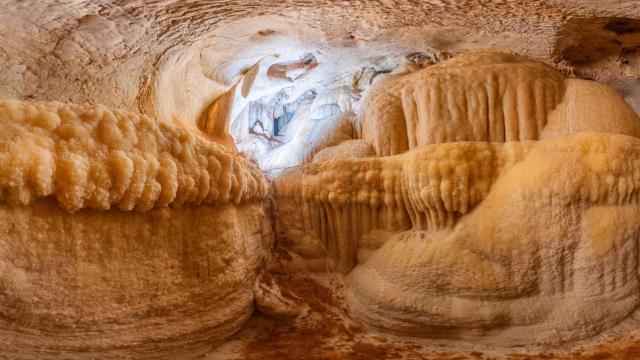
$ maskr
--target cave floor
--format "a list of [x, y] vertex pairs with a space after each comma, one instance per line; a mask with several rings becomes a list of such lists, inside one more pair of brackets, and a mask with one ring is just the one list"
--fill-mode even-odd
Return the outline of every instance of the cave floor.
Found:
[[344, 297], [341, 293], [340, 281], [334, 278], [320, 277], [293, 277], [284, 275], [275, 279], [281, 288], [306, 300], [311, 309], [307, 315], [292, 321], [281, 321], [267, 317], [256, 312], [249, 322], [226, 343], [199, 357], [205, 359], [263, 360], [280, 359], [334, 360], [347, 359], [432, 359], [453, 360], [476, 359], [511, 359], [516, 360], [533, 359], [577, 359], [584, 360], [621, 359], [640, 359], [640, 311], [615, 328], [592, 339], [580, 341], [567, 346], [548, 347], [544, 349], [515, 348], [498, 350], [467, 343], [463, 344], [432, 340], [406, 340], [379, 333], [358, 324], [348, 317], [344, 308]]
[[476, 360], [480, 359], [539, 360], [562, 359], [594, 360], [617, 359], [640, 359], [640, 310], [638, 310], [619, 325], [593, 338], [553, 347], [537, 348], [518, 347], [497, 349], [477, 344], [436, 340], [399, 338], [370, 329], [350, 319], [345, 308], [341, 279], [331, 275], [306, 276], [274, 275], [274, 279], [285, 296], [294, 296], [305, 300], [310, 311], [294, 320], [275, 320], [256, 311], [242, 329], [222, 343], [211, 343], [201, 334], [193, 334], [177, 341], [160, 341], [139, 346], [106, 350], [88, 349], [79, 353], [48, 349], [30, 349], [7, 346], [13, 342], [8, 334], [0, 333], [0, 359], [138, 359], [261, 360], [381, 360], [394, 359], [417, 360]]

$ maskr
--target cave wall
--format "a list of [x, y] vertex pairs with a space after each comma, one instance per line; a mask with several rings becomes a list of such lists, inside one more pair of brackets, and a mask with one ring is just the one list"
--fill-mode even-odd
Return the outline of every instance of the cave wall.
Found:
[[273, 273], [290, 280], [301, 274], [337, 276], [330, 290], [342, 295], [341, 316], [377, 334], [414, 338], [458, 340], [500, 347], [565, 344], [600, 334], [631, 318], [638, 305], [638, 156], [640, 129], [640, 5], [632, 0], [604, 4], [597, 1], [286, 1], [5, 1], [0, 1], [0, 335], [0, 355], [16, 358], [55, 358], [68, 351], [88, 355], [143, 346], [148, 358], [196, 344], [219, 345], [253, 324], [257, 311], [290, 324], [318, 310], [312, 299], [290, 296], [276, 285]]

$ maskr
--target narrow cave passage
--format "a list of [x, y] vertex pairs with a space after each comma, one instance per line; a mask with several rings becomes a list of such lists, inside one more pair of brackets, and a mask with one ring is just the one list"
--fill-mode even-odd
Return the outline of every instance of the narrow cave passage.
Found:
[[398, 68], [400, 73], [414, 70], [433, 63], [433, 55], [422, 53], [409, 53], [405, 55], [373, 57], [339, 72], [329, 72], [313, 54], [300, 55], [298, 60], [279, 62], [265, 59], [251, 67], [228, 92], [217, 98], [210, 107], [219, 108], [222, 103], [229, 103], [227, 111], [216, 113], [220, 121], [228, 121], [230, 133], [238, 150], [260, 166], [268, 174], [275, 174], [289, 168], [312, 162], [314, 155], [322, 150], [339, 144], [347, 140], [359, 139], [360, 126], [358, 122], [358, 114], [363, 95], [372, 84], [378, 75], [390, 73]]

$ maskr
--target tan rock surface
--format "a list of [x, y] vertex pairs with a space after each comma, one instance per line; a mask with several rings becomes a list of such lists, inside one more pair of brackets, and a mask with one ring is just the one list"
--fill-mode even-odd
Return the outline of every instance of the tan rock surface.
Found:
[[[503, 346], [570, 342], [595, 335], [627, 318], [638, 306], [638, 281], [636, 165], [638, 117], [611, 89], [582, 80], [566, 80], [557, 72], [548, 91], [544, 89], [546, 77], [538, 73], [545, 67], [511, 55], [477, 52], [455, 58], [395, 80], [396, 85], [384, 86], [365, 100], [367, 110], [363, 119], [363, 137], [367, 139], [367, 127], [378, 131], [370, 139], [384, 155], [398, 149], [399, 155], [358, 159], [332, 160], [306, 165], [279, 175], [273, 182], [284, 241], [279, 243], [292, 253], [287, 266], [294, 271], [325, 271], [332, 268], [346, 275], [345, 291], [350, 315], [380, 330], [404, 336], [452, 339]], [[408, 137], [408, 148], [385, 147], [386, 139]], [[387, 99], [392, 99], [403, 111], [382, 112], [391, 105]], [[493, 73], [509, 75], [488, 82]], [[377, 107], [385, 117], [382, 121], [372, 109]], [[497, 102], [481, 92], [496, 93]], [[469, 83], [456, 89], [457, 82]], [[407, 132], [401, 125], [414, 128]]]
[[0, 359], [116, 358], [211, 359], [567, 359], [640, 358], [639, 287], [640, 85], [640, 4], [637, 0], [505, 1], [462, 0], [406, 1], [226, 1], [0, 0]]
[[261, 202], [267, 195], [267, 184], [257, 167], [226, 147], [197, 138], [188, 132], [148, 118], [99, 106], [1, 101], [0, 106], [1, 149], [0, 156], [0, 266], [2, 357], [34, 357], [33, 349], [41, 348], [64, 357], [65, 351], [101, 351], [159, 341], [158, 349], [222, 339], [238, 330], [253, 312], [253, 284], [270, 247], [271, 231]]

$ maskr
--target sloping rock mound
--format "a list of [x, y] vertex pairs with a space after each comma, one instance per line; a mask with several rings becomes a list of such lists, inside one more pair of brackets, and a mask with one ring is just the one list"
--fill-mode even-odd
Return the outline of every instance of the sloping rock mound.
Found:
[[[399, 335], [468, 340], [504, 346], [565, 342], [592, 336], [619, 323], [636, 309], [640, 300], [638, 284], [638, 180], [640, 119], [610, 88], [589, 81], [569, 79], [552, 69], [519, 56], [482, 52], [459, 56], [410, 75], [392, 78], [396, 86], [385, 82], [364, 101], [363, 138], [376, 146], [378, 154], [395, 156], [333, 159], [305, 165], [277, 176], [274, 186], [283, 234], [282, 246], [289, 250], [288, 266], [294, 271], [333, 269], [346, 274], [346, 296], [352, 316], [382, 330]], [[405, 137], [406, 149], [386, 141]], [[402, 107], [397, 111], [382, 111], [387, 107]]]

